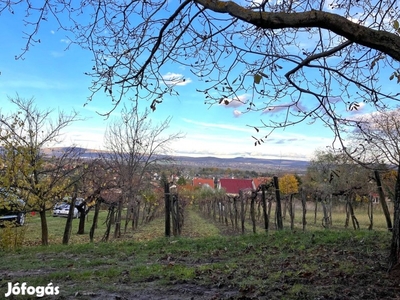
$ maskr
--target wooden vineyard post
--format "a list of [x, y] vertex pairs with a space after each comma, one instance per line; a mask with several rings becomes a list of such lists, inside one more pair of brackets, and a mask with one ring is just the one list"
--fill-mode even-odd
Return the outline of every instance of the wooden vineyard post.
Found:
[[164, 181], [164, 185], [165, 201], [165, 235], [166, 237], [170, 237], [171, 233], [170, 214], [170, 198], [169, 183], [166, 181]]
[[269, 222], [269, 218], [267, 213], [266, 200], [265, 189], [266, 191], [266, 185], [264, 184], [263, 183], [261, 187], [262, 189], [262, 199], [263, 213], [265, 228], [266, 232], [268, 232]]
[[237, 208], [238, 197], [234, 196], [236, 197], [233, 197], [233, 201], [234, 215], [234, 228], [237, 232], [238, 230], [238, 206]]
[[253, 230], [254, 235], [256, 232], [256, 225], [255, 208], [255, 201], [258, 193], [253, 191], [251, 196], [250, 211], [251, 218]]
[[293, 200], [294, 194], [291, 194], [289, 200], [289, 208], [290, 224], [291, 224], [290, 227], [292, 231], [294, 229], [294, 225], [295, 211], [293, 207]]
[[245, 207], [244, 198], [245, 196], [243, 190], [241, 190], [239, 191], [240, 207], [240, 213], [241, 229], [241, 233], [244, 234], [245, 232]]
[[302, 211], [302, 227], [303, 231], [305, 231], [307, 222], [306, 220], [307, 206], [307, 201], [306, 203], [307, 197], [305, 192], [302, 188], [301, 193]]
[[276, 211], [277, 225], [277, 229], [282, 231], [283, 227], [282, 215], [281, 202], [279, 186], [279, 181], [277, 176], [275, 176], [273, 177], [275, 190], [276, 198]]
[[180, 211], [179, 198], [177, 193], [177, 189], [175, 185], [173, 185], [169, 187], [170, 204], [170, 208], [172, 219], [172, 227], [173, 235], [178, 237], [181, 233], [181, 220], [182, 222], [180, 214], [182, 212]]
[[371, 196], [369, 197], [368, 206], [368, 215], [370, 222], [368, 229], [368, 230], [372, 230], [373, 228], [373, 200]]

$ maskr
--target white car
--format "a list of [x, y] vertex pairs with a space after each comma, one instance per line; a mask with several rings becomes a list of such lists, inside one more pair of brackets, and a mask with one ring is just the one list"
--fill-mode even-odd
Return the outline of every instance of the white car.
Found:
[[[59, 203], [55, 205], [53, 209], [53, 217], [68, 217], [69, 212], [70, 208], [70, 204], [68, 203]], [[76, 207], [74, 210], [73, 218], [77, 218], [79, 217], [79, 213]]]

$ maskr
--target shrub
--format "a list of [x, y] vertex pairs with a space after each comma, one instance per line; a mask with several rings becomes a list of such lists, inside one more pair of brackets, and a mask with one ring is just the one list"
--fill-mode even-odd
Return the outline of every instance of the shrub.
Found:
[[7, 251], [13, 251], [21, 247], [24, 241], [26, 230], [26, 226], [18, 226], [13, 222], [4, 222], [3, 226], [0, 230], [0, 249]]

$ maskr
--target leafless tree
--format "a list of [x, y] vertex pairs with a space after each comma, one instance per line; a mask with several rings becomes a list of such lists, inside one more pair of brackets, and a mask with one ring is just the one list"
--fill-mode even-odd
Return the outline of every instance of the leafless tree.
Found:
[[351, 137], [352, 144], [348, 147], [351, 155], [362, 163], [368, 165], [390, 164], [396, 166], [400, 164], [400, 146], [398, 142], [400, 135], [400, 109], [396, 109], [376, 112], [359, 117], [359, 123], [356, 129], [352, 132]]
[[[344, 152], [333, 149], [329, 149], [325, 151], [317, 151], [314, 159], [312, 159], [306, 175], [303, 179], [303, 186], [304, 190], [314, 195], [316, 202], [316, 207], [319, 201], [323, 207], [324, 215], [323, 223], [326, 227], [331, 221], [331, 209], [333, 196], [343, 203], [346, 203], [346, 228], [351, 217], [354, 227], [358, 229], [357, 220], [354, 214], [353, 203], [357, 196], [361, 200], [366, 200], [374, 187], [370, 183], [372, 176], [372, 171], [358, 164]], [[315, 208], [315, 219], [317, 211]]]
[[117, 171], [100, 155], [91, 160], [85, 162], [85, 171], [80, 184], [80, 191], [85, 200], [86, 209], [82, 206], [79, 227], [77, 234], [84, 234], [84, 224], [86, 215], [90, 210], [94, 208], [92, 223], [89, 234], [90, 242], [94, 242], [94, 234], [97, 227], [101, 204], [103, 203], [110, 204], [110, 199], [109, 195], [117, 188]]
[[140, 211], [141, 200], [140, 194], [144, 179], [151, 180], [152, 176], [150, 168], [158, 163], [167, 161], [172, 159], [169, 155], [169, 147], [172, 142], [182, 137], [182, 133], [177, 133], [169, 134], [166, 132], [169, 126], [171, 118], [168, 118], [164, 121], [158, 124], [153, 124], [149, 117], [150, 110], [146, 109], [142, 112], [139, 110], [138, 103], [134, 101], [131, 106], [123, 108], [120, 118], [115, 119], [107, 128], [105, 136], [105, 144], [107, 151], [108, 161], [116, 171], [118, 187], [122, 190], [122, 194], [117, 215], [115, 235], [120, 237], [121, 223], [121, 214], [122, 204], [128, 205], [127, 216], [126, 220], [132, 219], [136, 228], [139, 218], [136, 212]]
[[0, 145], [2, 149], [1, 154], [0, 183], [3, 188], [10, 189], [21, 198], [25, 200], [29, 210], [39, 211], [41, 222], [42, 245], [48, 245], [48, 228], [46, 218], [46, 212], [53, 208], [54, 203], [57, 199], [61, 199], [70, 192], [75, 181], [79, 179], [76, 175], [81, 166], [80, 158], [81, 150], [74, 147], [67, 147], [59, 151], [51, 147], [58, 143], [62, 136], [63, 130], [72, 123], [80, 119], [75, 111], [70, 114], [59, 112], [56, 116], [56, 120], [52, 120], [52, 110], [40, 110], [34, 103], [34, 99], [25, 99], [18, 97], [9, 99], [16, 107], [16, 111], [0, 118]]
[[[346, 150], [362, 164], [377, 169], [381, 168], [387, 171], [389, 168], [397, 167], [396, 181], [394, 189], [394, 220], [392, 229], [393, 233], [391, 246], [390, 263], [390, 269], [395, 267], [400, 261], [400, 149], [399, 145], [400, 131], [400, 109], [380, 111], [361, 117], [357, 128], [353, 132], [352, 137], [353, 147]], [[388, 210], [384, 206], [384, 210], [388, 215]], [[387, 219], [390, 223], [390, 217], [386, 216]], [[385, 200], [382, 196], [381, 201]]]

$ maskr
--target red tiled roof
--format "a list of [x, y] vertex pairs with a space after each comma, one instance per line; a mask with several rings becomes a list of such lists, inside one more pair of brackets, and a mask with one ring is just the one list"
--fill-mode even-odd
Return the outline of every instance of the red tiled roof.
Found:
[[255, 189], [254, 183], [252, 179], [220, 179], [220, 187], [224, 189], [225, 189], [226, 193], [231, 194], [239, 194], [240, 189]]
[[272, 178], [264, 177], [258, 177], [260, 178], [256, 178], [252, 179], [254, 180], [255, 187], [258, 188], [261, 184], [266, 183], [268, 183], [271, 179]]
[[198, 187], [202, 187], [200, 186], [206, 185], [211, 186], [209, 187], [214, 188], [214, 180], [210, 178], [193, 178], [193, 186]]

